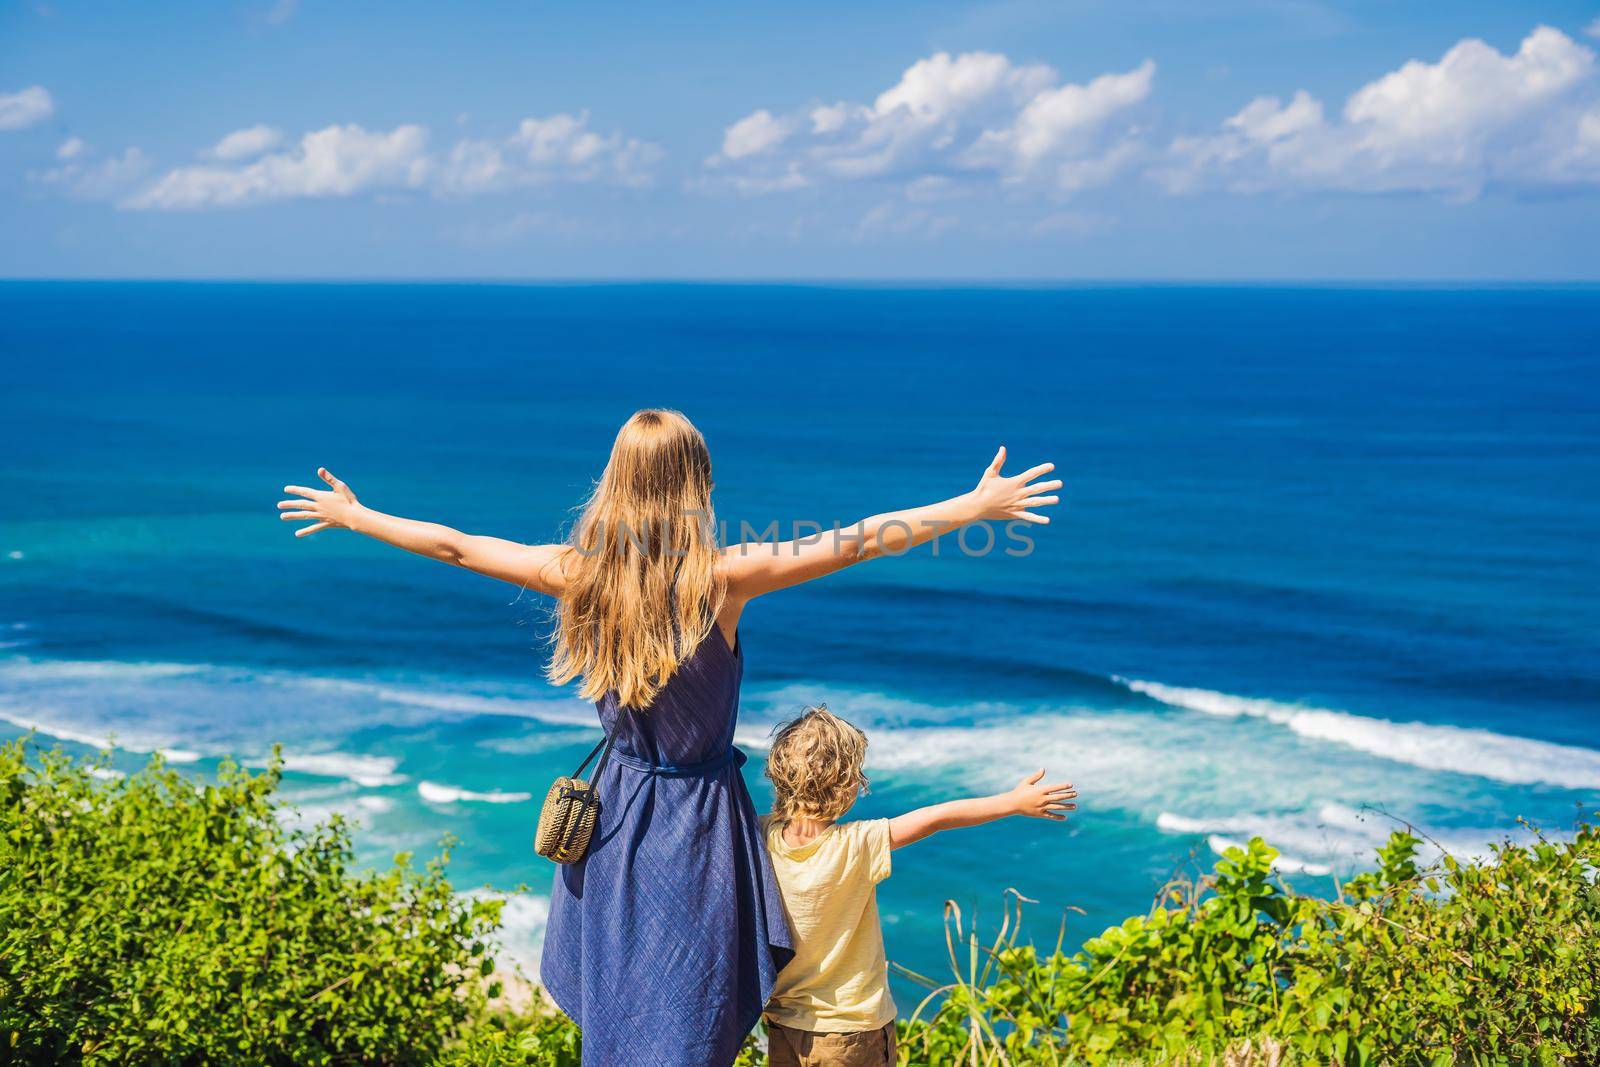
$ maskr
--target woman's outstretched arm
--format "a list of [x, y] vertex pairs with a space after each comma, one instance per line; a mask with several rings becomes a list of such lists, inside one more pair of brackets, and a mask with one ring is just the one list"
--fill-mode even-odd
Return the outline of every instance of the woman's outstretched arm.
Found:
[[1020, 521], [1045, 525], [1050, 519], [1037, 510], [1057, 503], [1061, 481], [1035, 482], [1055, 469], [1052, 463], [1043, 463], [1013, 477], [1001, 474], [1007, 452], [1002, 446], [973, 491], [930, 505], [872, 516], [848, 528], [784, 542], [744, 543], [723, 549], [723, 564], [731, 597], [742, 601], [830, 574], [855, 563], [885, 555], [897, 555], [951, 531], [981, 521]]
[[279, 502], [280, 519], [311, 523], [295, 532], [295, 537], [306, 536], [331, 527], [343, 527], [413, 553], [551, 595], [560, 595], [565, 583], [561, 560], [567, 549], [564, 545], [527, 545], [492, 537], [466, 534], [444, 525], [392, 516], [361, 505], [351, 489], [323, 467], [316, 472], [331, 487], [327, 491], [291, 485], [283, 491], [296, 497]]

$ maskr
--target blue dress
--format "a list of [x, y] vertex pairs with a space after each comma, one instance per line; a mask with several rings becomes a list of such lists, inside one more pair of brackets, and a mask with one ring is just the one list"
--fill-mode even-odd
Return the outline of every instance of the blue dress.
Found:
[[556, 871], [540, 977], [555, 1001], [582, 1029], [584, 1067], [727, 1067], [759, 1017], [779, 971], [793, 955], [790, 931], [752, 801], [741, 773], [744, 755], [732, 746], [743, 663], [737, 642], [732, 650], [716, 627], [670, 679], [647, 710], [620, 713], [614, 693], [597, 704], [603, 726], [618, 731], [612, 757], [597, 785], [603, 807], [585, 859]]

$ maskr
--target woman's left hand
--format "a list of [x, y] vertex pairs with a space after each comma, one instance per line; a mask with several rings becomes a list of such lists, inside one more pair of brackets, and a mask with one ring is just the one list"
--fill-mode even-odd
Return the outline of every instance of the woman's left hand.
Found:
[[1050, 518], [1034, 510], [1058, 503], [1058, 497], [1050, 494], [1062, 487], [1062, 481], [1032, 482], [1054, 470], [1054, 463], [1042, 463], [1016, 476], [1003, 476], [1001, 471], [1006, 459], [1006, 448], [1002, 446], [972, 492], [981, 520], [1018, 520], [1047, 525]]
[[280, 519], [286, 521], [306, 521], [312, 524], [295, 531], [295, 537], [306, 536], [330, 527], [350, 527], [354, 518], [362, 509], [354, 493], [341, 481], [324, 468], [319, 468], [317, 474], [330, 486], [330, 490], [320, 490], [291, 485], [285, 487], [284, 492], [298, 495], [301, 499], [287, 499], [279, 502]]

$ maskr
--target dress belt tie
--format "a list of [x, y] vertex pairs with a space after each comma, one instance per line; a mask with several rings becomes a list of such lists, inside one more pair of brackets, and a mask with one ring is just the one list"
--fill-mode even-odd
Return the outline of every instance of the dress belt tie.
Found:
[[643, 773], [667, 777], [692, 777], [708, 775], [730, 764], [741, 768], [748, 758], [739, 748], [730, 746], [725, 752], [702, 762], [682, 765], [672, 764], [656, 764], [640, 757], [617, 750], [612, 751], [611, 759], [617, 763]]

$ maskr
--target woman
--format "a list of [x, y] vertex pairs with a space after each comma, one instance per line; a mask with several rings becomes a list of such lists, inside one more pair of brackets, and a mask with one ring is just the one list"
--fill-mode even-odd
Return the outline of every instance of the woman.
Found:
[[588, 854], [556, 874], [540, 974], [555, 1001], [582, 1027], [585, 1064], [728, 1065], [762, 1010], [777, 973], [793, 953], [781, 901], [732, 741], [743, 665], [737, 625], [750, 600], [879, 555], [896, 554], [951, 530], [982, 520], [1048, 522], [1036, 509], [1055, 503], [1060, 481], [1033, 482], [1053, 469], [1048, 463], [1006, 478], [1002, 447], [973, 491], [930, 506], [866, 518], [843, 535], [718, 548], [711, 506], [712, 469], [704, 439], [684, 415], [644, 409], [625, 424], [568, 545], [525, 545], [380, 513], [362, 506], [348, 487], [322, 468], [329, 491], [289, 485], [279, 506], [283, 520], [310, 522], [296, 536], [341, 526], [403, 549], [557, 597], [557, 623], [548, 675], [558, 684], [580, 678], [582, 695], [597, 702], [601, 724], [617, 738], [610, 762], [595, 784], [603, 806]]

